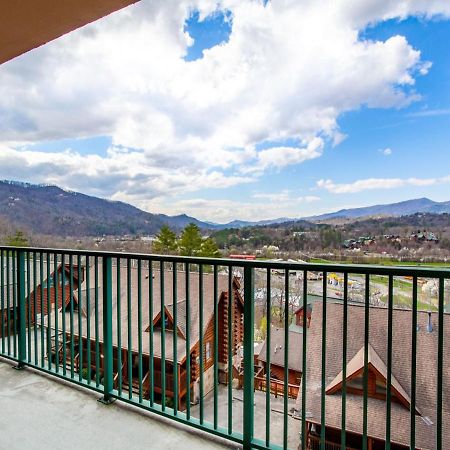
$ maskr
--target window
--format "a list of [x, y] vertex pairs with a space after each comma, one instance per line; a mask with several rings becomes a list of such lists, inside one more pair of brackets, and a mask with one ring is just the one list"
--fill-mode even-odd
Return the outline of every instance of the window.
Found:
[[206, 361], [208, 361], [211, 357], [211, 344], [210, 342], [206, 342], [205, 350], [206, 356]]

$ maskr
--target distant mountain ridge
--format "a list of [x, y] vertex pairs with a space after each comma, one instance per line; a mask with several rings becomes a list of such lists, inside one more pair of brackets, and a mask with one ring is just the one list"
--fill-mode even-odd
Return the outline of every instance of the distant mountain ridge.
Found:
[[389, 204], [383, 204], [365, 207], [348, 209], [344, 209], [331, 213], [324, 214], [316, 216], [306, 217], [305, 220], [317, 221], [321, 221], [340, 218], [359, 218], [373, 216], [398, 216], [409, 215], [417, 213], [436, 213], [434, 214], [450, 213], [450, 201], [442, 202], [436, 202], [426, 198], [420, 198]]
[[216, 230], [257, 226], [263, 226], [302, 221], [319, 222], [341, 218], [354, 219], [373, 217], [403, 216], [419, 213], [450, 213], [450, 202], [436, 202], [426, 198], [415, 199], [396, 203], [349, 209], [344, 209], [331, 213], [297, 219], [283, 218], [255, 221], [236, 220], [223, 224], [201, 221], [185, 214], [174, 216], [146, 212], [124, 202], [112, 201], [62, 189], [54, 185], [25, 183], [10, 181], [0, 181], [0, 217], [15, 225], [31, 232], [50, 235], [67, 236], [136, 235], [147, 235], [156, 234], [165, 223], [178, 231], [190, 223], [194, 223], [203, 229]]
[[14, 224], [35, 233], [64, 236], [138, 235], [155, 234], [165, 224], [177, 229], [183, 228], [186, 224], [193, 222], [203, 228], [209, 228], [207, 224], [196, 219], [185, 215], [171, 217], [161, 214], [154, 214], [146, 212], [126, 203], [102, 199], [75, 192], [64, 190], [56, 186], [48, 185], [35, 185], [28, 183], [5, 181], [0, 181], [0, 216]]

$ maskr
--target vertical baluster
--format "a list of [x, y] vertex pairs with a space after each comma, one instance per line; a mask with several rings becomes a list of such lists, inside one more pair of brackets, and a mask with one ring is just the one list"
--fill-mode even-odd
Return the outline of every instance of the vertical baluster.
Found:
[[127, 367], [128, 381], [128, 396], [130, 400], [133, 394], [132, 389], [132, 326], [132, 315], [131, 292], [131, 259], [127, 259], [127, 328], [128, 348], [128, 352], [127, 354], [128, 358], [127, 362], [128, 368]]
[[91, 320], [90, 322], [91, 316], [90, 289], [90, 257], [86, 255], [85, 266], [86, 294], [86, 345], [87, 367], [87, 382], [89, 386], [92, 380], [91, 379], [92, 366], [91, 355]]
[[302, 430], [301, 434], [302, 438], [301, 443], [302, 450], [306, 450], [307, 443], [306, 438], [307, 431], [306, 416], [306, 387], [307, 361], [306, 357], [307, 353], [307, 338], [308, 320], [307, 313], [308, 299], [308, 295], [307, 276], [308, 273], [305, 269], [303, 272], [303, 325], [302, 348], [302, 376], [301, 380], [302, 398]]
[[177, 415], [178, 406], [178, 366], [177, 343], [177, 328], [178, 322], [177, 291], [177, 265], [175, 261], [173, 264], [173, 329], [173, 387], [172, 391], [174, 394], [174, 414]]
[[112, 320], [112, 258], [108, 256], [109, 257], [103, 257], [102, 265], [103, 269], [103, 288], [102, 292], [103, 302], [103, 345], [104, 367], [103, 385], [104, 387], [104, 395], [101, 401], [107, 404], [111, 403], [113, 400], [112, 394], [113, 390], [113, 363]]
[[[75, 333], [74, 326], [74, 285], [73, 281], [74, 273], [73, 260], [73, 256], [71, 253], [69, 256], [69, 307], [69, 315], [70, 337], [70, 367], [71, 379], [75, 378], [74, 377], [74, 364], [75, 354], [74, 331]], [[96, 312], [97, 315], [97, 309]]]
[[27, 347], [28, 363], [31, 363], [31, 331], [32, 326], [31, 303], [30, 305], [31, 297], [31, 268], [30, 253], [28, 250], [26, 253], [26, 302], [27, 324]]
[[190, 389], [191, 381], [191, 361], [190, 338], [190, 267], [189, 263], [185, 263], [186, 303], [186, 390], [186, 416], [187, 420], [190, 420], [190, 401], [191, 393]]
[[410, 446], [411, 450], [415, 450], [415, 437], [416, 415], [416, 369], [417, 365], [416, 363], [417, 341], [417, 315], [418, 291], [417, 278], [415, 275], [413, 278], [412, 305], [412, 327], [411, 331], [412, 335], [411, 352], [411, 396], [410, 419]]
[[200, 380], [199, 384], [200, 406], [199, 410], [200, 420], [200, 424], [203, 424], [204, 418], [204, 405], [203, 401], [204, 385], [203, 373], [204, 367], [204, 359], [205, 355], [204, 350], [203, 325], [204, 320], [203, 315], [204, 311], [203, 310], [203, 267], [200, 263], [199, 268], [199, 362]]
[[438, 299], [438, 354], [437, 377], [437, 407], [436, 418], [437, 416], [436, 425], [436, 447], [438, 450], [442, 449], [443, 441], [442, 437], [443, 425], [442, 403], [443, 401], [443, 377], [444, 355], [444, 347], [443, 349], [444, 336], [444, 278], [439, 278]]
[[[37, 309], [37, 254], [33, 250], [33, 313], [34, 329], [33, 327], [34, 335], [34, 363], [37, 367], [38, 363], [38, 347], [37, 324], [37, 316], [38, 318]], [[3, 268], [3, 263], [2, 266]], [[3, 343], [3, 338], [2, 341]]]
[[52, 323], [51, 316], [51, 281], [52, 277], [51, 276], [52, 272], [51, 259], [51, 255], [47, 252], [47, 256], [46, 261], [47, 265], [46, 270], [47, 283], [46, 284], [47, 288], [46, 293], [46, 300], [47, 326], [47, 356], [48, 370], [50, 371], [52, 367], [51, 354], [51, 338], [52, 333], [51, 328], [52, 330], [51, 321]]
[[254, 268], [245, 265], [244, 270], [244, 371], [243, 426], [243, 449], [251, 449], [254, 435]]
[[11, 327], [10, 304], [11, 279], [10, 277], [11, 273], [10, 263], [11, 257], [11, 252], [7, 250], [6, 275], [6, 289], [7, 311], [6, 316], [8, 340], [7, 338], [7, 353], [9, 357], [11, 354]]
[[347, 364], [347, 345], [348, 323], [348, 274], [346, 271], [344, 274], [344, 286], [343, 309], [343, 330], [342, 359], [342, 383], [341, 418], [341, 448], [346, 448], [346, 398], [347, 390], [346, 392]]
[[228, 400], [228, 434], [232, 434], [233, 424], [233, 413], [232, 406], [233, 408], [232, 388], [233, 374], [232, 370], [233, 346], [233, 332], [232, 321], [234, 300], [233, 283], [233, 267], [229, 265], [228, 290], [228, 300], [227, 323], [227, 368], [228, 376], [227, 374], [228, 382], [227, 388]]
[[322, 356], [321, 390], [321, 425], [320, 442], [321, 448], [325, 448], [326, 434], [326, 421], [325, 398], [326, 374], [326, 336], [327, 314], [327, 272], [323, 271], [323, 287], [322, 310], [322, 350], [321, 348]]
[[161, 329], [161, 333], [160, 337], [161, 341], [161, 385], [162, 399], [161, 403], [163, 412], [165, 410], [166, 400], [166, 371], [165, 348], [165, 288], [164, 283], [165, 277], [164, 266], [164, 262], [160, 260], [160, 293]]
[[289, 321], [290, 317], [289, 316], [289, 270], [285, 270], [285, 284], [284, 288], [285, 292], [284, 296], [285, 300], [284, 311], [284, 376], [283, 396], [284, 394], [283, 405], [284, 414], [283, 421], [283, 444], [284, 448], [287, 448], [288, 438], [288, 396], [289, 374]]
[[214, 313], [214, 337], [213, 335], [214, 343], [213, 355], [214, 359], [213, 361], [214, 379], [214, 400], [213, 423], [214, 429], [218, 428], [218, 363], [218, 337], [219, 333], [218, 300], [218, 266], [214, 264], [213, 269], [213, 291]]
[[66, 255], [62, 253], [61, 257], [62, 263], [62, 290], [61, 294], [62, 300], [61, 298], [62, 306], [62, 363], [63, 375], [66, 376], [67, 367], [67, 356], [66, 345], [67, 347], [66, 338]]
[[365, 276], [365, 295], [364, 318], [364, 358], [363, 381], [363, 436], [362, 438], [363, 450], [367, 450], [367, 437], [368, 415], [368, 364], [369, 336], [369, 328], [370, 284], [370, 277], [367, 273]]
[[[4, 303], [5, 297], [5, 279], [4, 272], [5, 268], [4, 257], [4, 250], [0, 250], [0, 262], [1, 266], [0, 270], [1, 298], [1, 331], [2, 329], [1, 336], [1, 340], [2, 354], [6, 353], [5, 352], [5, 301]], [[9, 289], [9, 287], [6, 288]]]
[[13, 316], [13, 352], [14, 358], [17, 358], [17, 335], [18, 331], [17, 316], [17, 310], [19, 303], [17, 300], [17, 250], [14, 250], [14, 254], [12, 262], [12, 294]]
[[83, 361], [83, 335], [82, 322], [83, 318], [82, 313], [83, 302], [82, 297], [82, 291], [81, 287], [82, 279], [81, 256], [79, 254], [77, 257], [77, 272], [78, 284], [77, 286], [78, 298], [78, 344], [79, 360], [78, 364], [79, 380], [81, 383], [82, 379]]
[[14, 251], [13, 255], [12, 264], [12, 294], [13, 316], [13, 355], [15, 359], [17, 356], [17, 335], [18, 331], [17, 314], [18, 301], [17, 300], [17, 288], [16, 290], [17, 282], [17, 251]]
[[270, 399], [271, 387], [271, 379], [270, 375], [271, 371], [271, 269], [268, 267], [266, 275], [266, 372], [265, 376], [266, 390], [266, 394], [265, 398], [266, 404], [266, 416], [265, 433], [266, 447], [269, 447], [270, 443], [270, 415], [271, 409], [270, 405], [271, 401]]
[[94, 295], [95, 311], [94, 321], [95, 341], [95, 362], [96, 384], [97, 389], [100, 384], [100, 354], [99, 331], [99, 261], [98, 256], [94, 256], [94, 277], [95, 291]]
[[391, 392], [392, 370], [392, 350], [393, 328], [393, 276], [389, 274], [388, 283], [388, 334], [387, 339], [387, 371], [386, 394], [386, 435], [385, 439], [386, 445], [386, 449], [389, 450], [391, 447]]
[[137, 259], [137, 275], [138, 293], [138, 322], [137, 326], [138, 330], [138, 371], [139, 393], [139, 402], [142, 403], [143, 399], [143, 385], [142, 387], [143, 370], [142, 363], [143, 365], [142, 356], [142, 263], [141, 259]]
[[44, 273], [44, 267], [43, 254], [44, 253], [40, 252], [39, 273], [40, 299], [39, 304], [40, 302], [41, 326], [40, 335], [41, 339], [40, 346], [40, 357], [41, 355], [40, 361], [40, 365], [43, 369], [44, 365], [44, 352], [45, 348], [44, 343], [44, 330], [45, 326], [44, 319], [45, 315], [44, 314], [44, 276], [43, 271]]
[[54, 298], [55, 306], [54, 310], [55, 314], [54, 322], [55, 326], [55, 365], [56, 373], [59, 373], [59, 323], [58, 319], [59, 309], [59, 297], [58, 293], [60, 284], [59, 283], [60, 279], [59, 272], [58, 260], [58, 256], [55, 252], [54, 257], [54, 268], [55, 266], [54, 272], [55, 276], [54, 277], [54, 294], [55, 292]]
[[122, 381], [123, 377], [122, 364], [122, 347], [121, 324], [121, 259], [119, 256], [116, 263], [116, 295], [117, 317], [117, 356], [119, 376], [118, 377], [118, 395], [121, 396], [122, 394]]
[[154, 331], [153, 327], [154, 309], [153, 301], [154, 301], [153, 270], [153, 261], [149, 261], [149, 321], [150, 325], [149, 330], [149, 370], [150, 376], [150, 399], [149, 397], [150, 406], [153, 407], [154, 403]]
[[25, 252], [22, 250], [18, 250], [16, 254], [17, 256], [17, 293], [18, 323], [17, 337], [18, 341], [18, 364], [17, 368], [22, 368], [26, 360], [26, 319], [26, 306], [25, 302], [26, 298], [25, 281], [26, 280], [25, 273]]

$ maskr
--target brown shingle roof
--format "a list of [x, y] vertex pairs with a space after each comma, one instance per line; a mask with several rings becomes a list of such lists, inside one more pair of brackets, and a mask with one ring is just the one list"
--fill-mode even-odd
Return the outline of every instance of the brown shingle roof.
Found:
[[[418, 322], [416, 364], [416, 404], [423, 416], [416, 415], [416, 447], [430, 449], [434, 448], [436, 427], [438, 318], [436, 313], [432, 313], [433, 331], [430, 333], [426, 331], [428, 316], [426, 312], [418, 312]], [[322, 308], [314, 308], [308, 336], [306, 379], [306, 415], [309, 421], [320, 424], [321, 410], [321, 382]], [[409, 398], [411, 391], [411, 339], [412, 312], [408, 310], [393, 310], [393, 323], [392, 372], [397, 382]], [[342, 369], [342, 328], [343, 306], [339, 304], [327, 303], [325, 389], [338, 375]], [[370, 307], [370, 319], [369, 342], [383, 365], [387, 363], [387, 309]], [[443, 442], [450, 442], [450, 363], [450, 316], [445, 314], [444, 319], [443, 428]], [[364, 306], [348, 305], [347, 365], [353, 360], [364, 344]], [[410, 411], [403, 405], [392, 400], [391, 409], [391, 441], [400, 444], [409, 445], [410, 428]], [[385, 440], [386, 400], [368, 398], [368, 437]], [[363, 396], [347, 393], [346, 402], [346, 431], [362, 434], [363, 418], [362, 410]], [[341, 392], [326, 396], [326, 425], [340, 430], [341, 422]], [[297, 409], [301, 410], [301, 389], [297, 401]], [[432, 425], [426, 425], [424, 417], [431, 419]]]
[[[127, 302], [128, 292], [126, 267], [121, 267], [120, 274], [120, 296], [117, 295], [117, 269], [113, 267], [112, 278], [113, 345], [117, 345], [118, 317], [118, 297], [120, 301], [120, 329], [122, 348], [128, 348], [128, 318], [130, 319], [131, 343], [130, 348], [134, 351], [138, 351], [138, 339], [140, 333], [142, 340], [142, 350], [145, 355], [150, 353], [149, 333], [145, 331], [150, 326], [149, 295], [150, 280], [147, 276], [148, 270], [143, 268], [141, 280], [142, 318], [142, 329], [138, 331], [138, 275], [136, 267], [131, 269], [130, 287], [131, 311], [129, 315]], [[189, 335], [191, 348], [198, 342], [200, 334], [199, 319], [199, 272], [189, 272], [189, 287], [190, 291], [189, 302]], [[205, 332], [208, 323], [214, 312], [214, 278], [212, 274], [203, 273], [203, 332]], [[187, 318], [185, 272], [177, 271], [177, 325], [185, 335]], [[95, 267], [90, 268], [90, 287], [88, 291], [86, 279], [81, 288], [80, 306], [85, 310], [87, 301], [87, 293], [89, 292], [90, 309], [91, 313], [89, 317], [91, 339], [95, 339], [95, 291], [94, 287], [95, 273]], [[153, 291], [153, 301], [152, 322], [161, 311], [161, 274], [160, 270], [154, 270], [152, 279]], [[172, 315], [174, 302], [173, 289], [173, 271], [165, 270], [164, 275], [164, 305]], [[99, 340], [103, 341], [102, 317], [103, 313], [102, 290], [102, 268], [100, 264], [98, 277], [99, 283], [98, 296]], [[165, 358], [169, 361], [173, 360], [173, 331], [165, 330]], [[161, 357], [161, 329], [155, 329], [153, 335], [153, 353], [155, 357]], [[178, 334], [177, 339], [177, 361], [182, 361], [186, 354], [186, 341]], [[228, 292], [228, 275], [218, 275], [218, 301], [222, 292]], [[87, 318], [82, 319], [82, 335], [87, 336]], [[78, 335], [78, 318], [75, 312], [74, 317], [74, 335]], [[69, 324], [69, 313], [66, 312], [66, 324]], [[63, 327], [60, 319], [59, 328]], [[52, 317], [51, 324], [55, 323]]]
[[[271, 364], [283, 367], [285, 367], [284, 353], [285, 343], [285, 332], [284, 328], [271, 327], [271, 332], [270, 336], [271, 340], [270, 359]], [[288, 367], [290, 369], [302, 372], [302, 360], [303, 356], [302, 345], [302, 334], [294, 331], [289, 330]], [[258, 359], [266, 363], [267, 349], [267, 341], [264, 342], [259, 352]]]

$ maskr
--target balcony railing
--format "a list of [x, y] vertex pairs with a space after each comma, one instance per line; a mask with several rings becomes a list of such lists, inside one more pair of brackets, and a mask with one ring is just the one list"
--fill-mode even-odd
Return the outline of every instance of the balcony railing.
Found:
[[[0, 356], [11, 360], [20, 368], [31, 367], [100, 393], [105, 404], [117, 399], [250, 448], [348, 448], [347, 435], [360, 436], [363, 449], [381, 442], [388, 448], [445, 448], [449, 426], [449, 348], [447, 319], [449, 269], [440, 268], [315, 264], [185, 257], [70, 250], [0, 247]], [[264, 360], [266, 365], [264, 380], [255, 377], [255, 314], [266, 316]], [[296, 311], [307, 324], [308, 305], [314, 300], [310, 327], [301, 328], [301, 345], [290, 344], [290, 328]], [[274, 397], [271, 389], [255, 391], [255, 383], [271, 387], [271, 365], [285, 367], [283, 379], [277, 381], [276, 394], [283, 393], [280, 399]], [[297, 399], [293, 399], [289, 373], [294, 359], [301, 367], [302, 377]], [[236, 403], [236, 365], [243, 374], [242, 402]], [[283, 330], [283, 342], [273, 342], [273, 326]], [[312, 300], [310, 287], [321, 290]], [[427, 444], [422, 444], [424, 429], [428, 430]], [[398, 414], [407, 419], [405, 423], [398, 424]], [[320, 429], [319, 436], [310, 433], [313, 428]], [[378, 408], [376, 420], [371, 408]], [[362, 352], [355, 346], [359, 338]], [[281, 426], [273, 426], [281, 418]], [[321, 276], [307, 276], [313, 272]]]

